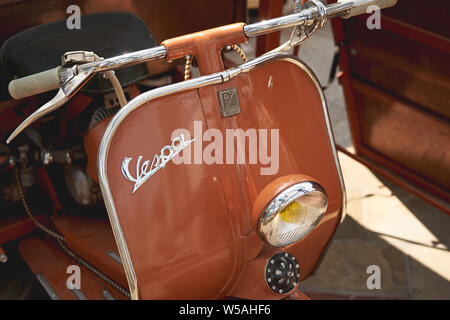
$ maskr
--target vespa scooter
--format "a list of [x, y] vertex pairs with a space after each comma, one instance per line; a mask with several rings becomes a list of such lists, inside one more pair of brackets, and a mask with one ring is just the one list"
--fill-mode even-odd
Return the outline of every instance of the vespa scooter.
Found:
[[[113, 70], [157, 59], [175, 60], [185, 57], [189, 68], [195, 56], [201, 76], [183, 81], [147, 91], [124, 103], [118, 112], [97, 123], [84, 137], [88, 173], [100, 187], [109, 220], [69, 214], [52, 217], [53, 229], [35, 221], [50, 237], [29, 236], [20, 244], [20, 252], [53, 298], [79, 297], [81, 292], [66, 287], [66, 282], [56, 275], [56, 269], [63, 274], [72, 258], [101, 282], [83, 286], [82, 296], [96, 299], [104, 290], [114, 292], [115, 298], [150, 299], [218, 299], [231, 296], [243, 299], [283, 299], [289, 297], [304, 299], [300, 283], [312, 273], [345, 214], [345, 189], [335, 146], [325, 98], [319, 82], [309, 67], [287, 51], [303, 42], [321, 29], [332, 18], [346, 18], [365, 13], [370, 4], [383, 8], [393, 6], [397, 0], [342, 0], [326, 6], [317, 0], [309, 0], [293, 14], [252, 24], [237, 23], [167, 40], [159, 46], [105, 59], [91, 52], [69, 52], [63, 58], [72, 64], [12, 81], [9, 86], [10, 95], [17, 99], [58, 88], [55, 97], [28, 117], [8, 138], [8, 144], [36, 121], [61, 107], [96, 74], [103, 73], [110, 79], [119, 97], [125, 98]], [[226, 70], [222, 58], [222, 49], [246, 42], [249, 38], [294, 27], [290, 40], [273, 51]], [[69, 262], [59, 262], [65, 254]], [[63, 252], [57, 258], [56, 250]]]

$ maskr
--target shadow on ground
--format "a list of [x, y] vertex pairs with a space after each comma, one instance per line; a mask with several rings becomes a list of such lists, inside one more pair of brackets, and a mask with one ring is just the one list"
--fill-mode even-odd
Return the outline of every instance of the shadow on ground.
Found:
[[[450, 217], [387, 180], [373, 174], [368, 169], [341, 157], [344, 162], [344, 175], [351, 168], [354, 174], [360, 173], [365, 180], [371, 175], [374, 183], [361, 189], [357, 186], [358, 182], [350, 178], [346, 179], [348, 195], [348, 215], [339, 227], [322, 263], [315, 274], [301, 283], [300, 290], [314, 299], [450, 299], [450, 253], [448, 249], [450, 242]], [[381, 289], [368, 290], [367, 280], [371, 274], [367, 273], [367, 268], [372, 265], [378, 265], [381, 270]]]

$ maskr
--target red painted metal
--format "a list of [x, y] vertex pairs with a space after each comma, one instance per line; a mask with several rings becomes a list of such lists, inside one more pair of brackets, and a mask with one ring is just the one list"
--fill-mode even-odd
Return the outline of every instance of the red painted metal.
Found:
[[[277, 249], [265, 245], [257, 234], [255, 222], [251, 217], [251, 211], [257, 197], [268, 184], [276, 179], [294, 174], [308, 175], [320, 182], [327, 192], [329, 202], [327, 212], [313, 232], [303, 239], [285, 249], [296, 257], [302, 271], [301, 279], [306, 278], [312, 271], [340, 220], [342, 205], [342, 194], [325, 122], [320, 95], [311, 79], [301, 68], [287, 61], [272, 61], [225, 83], [174, 94], [148, 102], [128, 115], [113, 136], [107, 160], [108, 178], [117, 213], [136, 273], [141, 299], [217, 298], [225, 295], [249, 299], [277, 299], [283, 297], [269, 290], [262, 277], [267, 260]], [[193, 135], [194, 121], [201, 121], [202, 129], [215, 128], [225, 136], [225, 130], [240, 128], [245, 131], [251, 128], [280, 129], [280, 146], [279, 171], [273, 175], [260, 175], [261, 164], [227, 165], [175, 165], [170, 163], [132, 194], [133, 183], [125, 183], [120, 167], [124, 157], [136, 157], [140, 155], [151, 159], [155, 150], [168, 143], [174, 129], [185, 128]], [[217, 92], [231, 87], [238, 88], [241, 113], [233, 117], [222, 118]], [[304, 138], [298, 128], [316, 138], [312, 141]], [[176, 237], [166, 237], [175, 233]], [[203, 140], [197, 136], [196, 141]]]
[[41, 167], [36, 169], [36, 174], [38, 178], [38, 183], [40, 184], [44, 191], [53, 203], [53, 212], [54, 214], [58, 213], [62, 213], [62, 206], [57, 195], [56, 191], [45, 167]]
[[127, 298], [103, 280], [82, 265], [76, 264], [73, 259], [69, 256], [59, 247], [57, 243], [49, 239], [43, 238], [36, 236], [30, 236], [21, 241], [18, 247], [20, 254], [30, 268], [33, 274], [42, 274], [55, 292], [59, 299], [66, 300], [78, 300], [77, 296], [67, 286], [68, 277], [74, 272], [68, 272], [68, 266], [77, 265], [80, 269], [81, 290], [88, 300], [106, 300], [102, 293], [106, 289], [111, 296], [116, 300], [126, 300]]
[[[258, 20], [264, 20], [275, 17], [281, 16], [283, 7], [283, 0], [261, 0], [260, 3], [258, 13]], [[262, 36], [258, 37], [257, 41], [256, 56], [259, 56], [279, 46], [280, 42], [280, 32], [275, 32]]]
[[[0, 221], [0, 244], [2, 244], [10, 241], [15, 240], [23, 236], [28, 234], [36, 229], [35, 225], [29, 218], [25, 217], [21, 217], [13, 216], [14, 217], [2, 218]], [[42, 214], [35, 217], [42, 223], [48, 222], [48, 216]]]
[[405, 37], [412, 40], [416, 41], [446, 53], [450, 54], [450, 39], [443, 36], [423, 29], [418, 27], [395, 19], [387, 16], [383, 16], [381, 21], [383, 29]]

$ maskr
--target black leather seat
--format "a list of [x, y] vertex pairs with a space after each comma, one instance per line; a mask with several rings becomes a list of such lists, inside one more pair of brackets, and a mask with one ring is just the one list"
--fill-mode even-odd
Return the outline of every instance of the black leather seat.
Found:
[[[155, 41], [144, 22], [137, 16], [130, 13], [122, 12], [118, 13], [100, 13], [81, 16], [81, 29], [68, 30], [65, 20], [37, 26], [18, 33], [5, 41], [0, 50], [0, 61], [1, 65], [0, 80], [0, 100], [11, 99], [8, 93], [7, 88], [9, 81], [61, 65], [61, 57], [65, 52], [78, 50], [93, 51], [98, 55], [105, 58], [156, 46]], [[116, 71], [118, 78], [124, 86], [146, 77], [148, 72], [144, 63], [136, 66], [129, 67]], [[109, 82], [98, 75], [82, 88], [82, 91], [90, 93], [104, 93], [114, 90]]]

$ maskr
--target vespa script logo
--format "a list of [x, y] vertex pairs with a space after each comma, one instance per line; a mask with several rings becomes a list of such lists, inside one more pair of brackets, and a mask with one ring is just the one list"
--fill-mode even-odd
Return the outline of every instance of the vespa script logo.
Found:
[[135, 183], [134, 188], [132, 192], [133, 193], [144, 183], [159, 170], [165, 167], [166, 164], [171, 160], [182, 150], [192, 143], [196, 139], [188, 140], [186, 141], [183, 134], [181, 134], [173, 139], [171, 145], [166, 146], [161, 149], [160, 154], [155, 154], [150, 166], [150, 160], [144, 161], [141, 166], [141, 162], [144, 156], [139, 156], [137, 160], [136, 169], [136, 177], [132, 176], [129, 170], [129, 165], [133, 158], [125, 157], [122, 163], [121, 169], [124, 176], [129, 180]]

